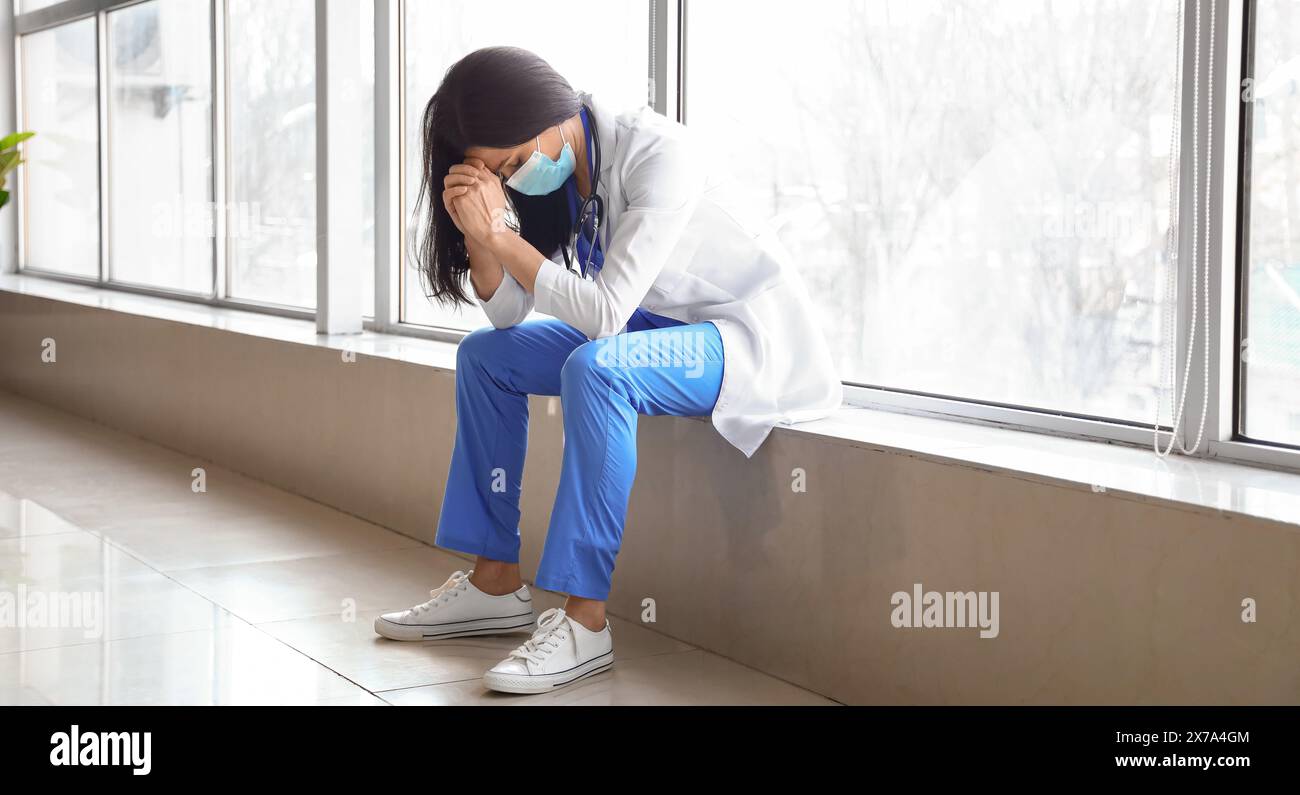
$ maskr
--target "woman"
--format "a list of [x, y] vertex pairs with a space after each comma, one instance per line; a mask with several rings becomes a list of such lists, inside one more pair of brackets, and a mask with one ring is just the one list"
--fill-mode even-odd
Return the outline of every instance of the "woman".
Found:
[[[451, 67], [424, 111], [421, 201], [426, 218], [417, 260], [432, 296], [449, 303], [470, 303], [469, 287], [494, 327], [470, 333], [459, 345], [456, 370], [457, 434], [436, 539], [437, 545], [478, 557], [469, 575], [457, 571], [421, 605], [376, 619], [377, 633], [401, 641], [513, 632], [532, 626], [533, 609], [519, 569], [519, 499], [525, 454], [529, 394], [562, 398], [565, 440], [559, 487], [535, 584], [568, 595], [564, 607], [543, 612], [531, 638], [483, 676], [487, 687], [505, 692], [546, 692], [611, 667], [614, 653], [605, 607], [635, 471], [637, 416], [646, 415], [710, 416], [718, 432], [750, 457], [775, 425], [823, 415], [840, 403], [841, 389], [805, 291], [773, 236], [749, 229], [723, 208], [706, 184], [706, 166], [683, 126], [644, 108], [615, 116], [604, 104], [576, 91], [545, 62], [525, 49], [494, 47], [475, 51]], [[524, 320], [535, 309], [551, 318]]]

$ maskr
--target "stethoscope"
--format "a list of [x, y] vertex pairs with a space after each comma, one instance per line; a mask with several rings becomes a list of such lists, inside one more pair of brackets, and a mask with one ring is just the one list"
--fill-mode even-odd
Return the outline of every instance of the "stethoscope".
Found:
[[[589, 196], [581, 201], [571, 232], [570, 246], [576, 254], [578, 241], [588, 224], [592, 227], [590, 242], [584, 260], [580, 263], [582, 276], [586, 277], [591, 264], [593, 254], [600, 246], [600, 226], [604, 216], [604, 202], [597, 189], [599, 176], [601, 169], [601, 153], [597, 144], [598, 134], [595, 116], [588, 104], [584, 103], [583, 107], [589, 127], [586, 131], [588, 153], [594, 152], [594, 157], [589, 158], [591, 192]], [[565, 253], [566, 264], [570, 264], [567, 249]]]

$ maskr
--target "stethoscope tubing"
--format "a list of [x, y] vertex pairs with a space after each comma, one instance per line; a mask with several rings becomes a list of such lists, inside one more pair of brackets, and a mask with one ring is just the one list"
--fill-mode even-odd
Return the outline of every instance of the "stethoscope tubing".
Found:
[[587, 133], [588, 153], [594, 152], [594, 156], [589, 161], [592, 167], [590, 175], [591, 193], [580, 205], [571, 234], [571, 247], [577, 252], [577, 241], [585, 226], [589, 210], [592, 214], [593, 226], [591, 243], [588, 248], [585, 261], [581, 263], [581, 273], [585, 277], [589, 268], [593, 253], [599, 245], [600, 227], [604, 217], [604, 203], [598, 192], [598, 181], [601, 170], [601, 154], [598, 143], [599, 138], [595, 115], [589, 105], [583, 104], [590, 127]]

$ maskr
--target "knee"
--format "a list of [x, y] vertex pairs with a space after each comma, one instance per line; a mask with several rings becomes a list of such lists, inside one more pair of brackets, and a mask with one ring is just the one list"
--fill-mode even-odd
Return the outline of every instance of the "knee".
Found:
[[490, 327], [482, 327], [471, 332], [460, 340], [456, 354], [457, 370], [478, 366], [499, 359], [506, 342], [504, 338], [508, 330], [500, 330]]
[[609, 378], [610, 364], [607, 360], [606, 345], [605, 339], [581, 344], [567, 358], [561, 370], [561, 382], [562, 392], [566, 394], [577, 388]]

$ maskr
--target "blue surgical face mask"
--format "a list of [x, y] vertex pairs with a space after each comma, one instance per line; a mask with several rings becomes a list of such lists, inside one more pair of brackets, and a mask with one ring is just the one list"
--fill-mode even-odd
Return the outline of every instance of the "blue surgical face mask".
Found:
[[571, 146], [564, 135], [563, 129], [559, 127], [564, 144], [558, 160], [553, 160], [540, 151], [539, 141], [535, 139], [536, 151], [507, 179], [505, 184], [515, 190], [526, 195], [539, 196], [550, 194], [560, 189], [576, 169], [576, 159]]

